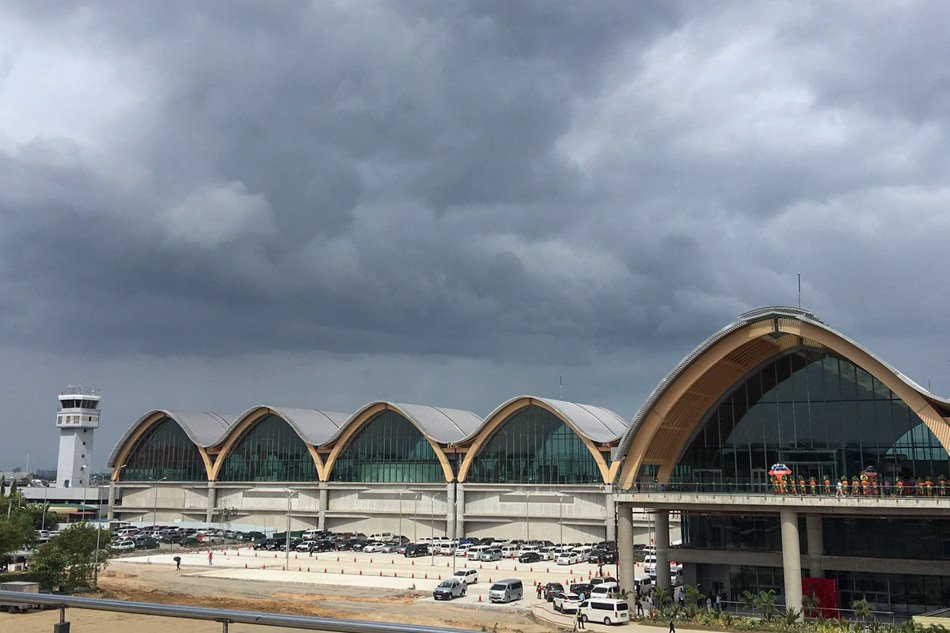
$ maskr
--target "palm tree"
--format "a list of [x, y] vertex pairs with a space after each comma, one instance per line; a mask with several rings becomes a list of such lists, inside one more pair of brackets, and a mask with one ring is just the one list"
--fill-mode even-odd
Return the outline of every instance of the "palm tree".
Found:
[[705, 601], [706, 597], [701, 591], [699, 585], [694, 586], [684, 585], [682, 590], [684, 593], [684, 600], [687, 606], [687, 615], [690, 619], [695, 616], [700, 605], [701, 601]]
[[665, 615], [666, 613], [666, 608], [670, 605], [672, 601], [670, 592], [666, 589], [657, 587], [654, 591], [653, 598], [656, 606], [661, 613]]
[[872, 604], [864, 598], [853, 602], [852, 605], [855, 615], [865, 622], [873, 619], [873, 614], [874, 608]]
[[754, 615], [756, 609], [758, 605], [757, 595], [747, 590], [745, 590], [739, 597], [740, 601], [746, 609], [747, 609]]
[[756, 606], [762, 609], [764, 617], [767, 622], [771, 621], [774, 615], [776, 604], [775, 592], [772, 588], [767, 591], [760, 591], [756, 598]]
[[822, 613], [820, 609], [820, 598], [814, 594], [803, 596], [802, 600], [803, 608], [803, 614], [807, 617], [821, 617]]

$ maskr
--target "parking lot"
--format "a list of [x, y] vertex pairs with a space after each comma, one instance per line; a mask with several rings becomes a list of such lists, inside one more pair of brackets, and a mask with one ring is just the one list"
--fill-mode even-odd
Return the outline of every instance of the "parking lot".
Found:
[[[213, 578], [253, 581], [300, 583], [315, 585], [334, 585], [368, 589], [398, 589], [431, 592], [440, 581], [451, 577], [456, 570], [473, 569], [478, 571], [478, 581], [467, 588], [467, 595], [453, 600], [452, 604], [480, 604], [489, 607], [488, 592], [491, 582], [506, 578], [518, 578], [525, 584], [524, 600], [491, 607], [506, 609], [528, 609], [544, 600], [538, 600], [534, 589], [537, 583], [559, 582], [565, 585], [587, 581], [599, 573], [597, 565], [586, 563], [559, 566], [551, 560], [522, 565], [512, 558], [489, 563], [470, 561], [461, 557], [439, 555], [410, 558], [398, 554], [353, 552], [289, 553], [289, 564], [286, 552], [256, 551], [249, 547], [234, 546], [122, 557], [123, 561], [175, 567], [175, 556], [181, 557], [181, 573]], [[603, 568], [604, 575], [616, 576], [616, 566], [608, 565]], [[637, 574], [642, 573], [642, 565], [638, 565]], [[431, 601], [431, 595], [421, 600]], [[208, 554], [210, 550], [212, 556], [210, 564]]]

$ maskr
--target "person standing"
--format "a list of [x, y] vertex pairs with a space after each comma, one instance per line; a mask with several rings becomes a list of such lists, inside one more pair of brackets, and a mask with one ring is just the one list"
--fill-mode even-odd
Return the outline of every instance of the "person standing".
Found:
[[644, 611], [642, 601], [638, 594], [636, 601], [636, 613], [638, 617], [644, 617]]
[[840, 499], [843, 495], [843, 484], [841, 480], [839, 480], [836, 484], [836, 497]]
[[579, 607], [578, 608], [575, 615], [576, 619], [576, 623], [575, 628], [577, 630], [584, 630], [585, 628], [584, 621], [584, 617]]
[[209, 549], [208, 554], [208, 565], [212, 567], [213, 561], [213, 551]]
[[543, 592], [544, 591], [543, 586], [540, 581], [537, 584], [537, 598], [540, 599], [542, 598]]
[[181, 560], [181, 556], [176, 556], [172, 559], [175, 561], [176, 565], [176, 571], [180, 571]]

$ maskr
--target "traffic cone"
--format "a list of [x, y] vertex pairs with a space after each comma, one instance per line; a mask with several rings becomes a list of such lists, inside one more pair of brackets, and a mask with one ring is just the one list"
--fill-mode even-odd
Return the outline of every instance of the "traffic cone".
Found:
[[424, 576], [424, 579], [427, 579], [427, 572]]
[[382, 571], [379, 572], [379, 573], [380, 578], [381, 577], [383, 576]]
[[[373, 559], [371, 557], [369, 560], [370, 563], [373, 563]], [[355, 563], [355, 560], [354, 561]]]
[[362, 570], [359, 570], [359, 575], [362, 576]]
[[483, 602], [482, 597], [480, 594], [478, 597], [478, 602], [481, 603]]
[[248, 569], [248, 566], [245, 562], [244, 568], [247, 569]]
[[308, 574], [311, 570], [309, 566], [308, 567], [308, 569], [307, 567]]
[[262, 569], [265, 570], [266, 570], [266, 565], [262, 565]]

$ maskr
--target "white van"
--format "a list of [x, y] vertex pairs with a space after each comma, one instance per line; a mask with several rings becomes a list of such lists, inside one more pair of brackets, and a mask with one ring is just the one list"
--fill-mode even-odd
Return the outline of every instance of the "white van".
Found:
[[507, 603], [512, 601], [521, 599], [523, 596], [523, 585], [521, 580], [517, 579], [506, 579], [495, 582], [491, 585], [489, 593], [490, 602], [502, 602]]
[[369, 538], [370, 541], [377, 541], [384, 542], [392, 540], [396, 537], [392, 532], [384, 532], [370, 535]]
[[608, 598], [612, 597], [614, 593], [619, 592], [619, 584], [616, 582], [604, 582], [594, 586], [591, 590], [590, 595], [591, 599], [598, 598]]
[[531, 552], [539, 553], [540, 546], [536, 545], [523, 545], [517, 552], [517, 556], [519, 557], [524, 554]]
[[643, 561], [644, 567], [644, 571], [649, 575], [655, 575], [656, 569], [656, 556], [651, 554], [645, 556]]
[[580, 558], [586, 561], [592, 549], [591, 545], [582, 545], [573, 549], [574, 552], [577, 553]]
[[626, 600], [602, 598], [591, 598], [581, 603], [578, 609], [581, 614], [582, 621], [602, 622], [607, 625], [629, 622], [629, 608]]
[[466, 558], [469, 560], [479, 560], [482, 553], [490, 548], [486, 545], [479, 545], [477, 546], [469, 547]]
[[512, 558], [518, 556], [518, 546], [508, 545], [501, 548], [502, 557], [507, 558]]

